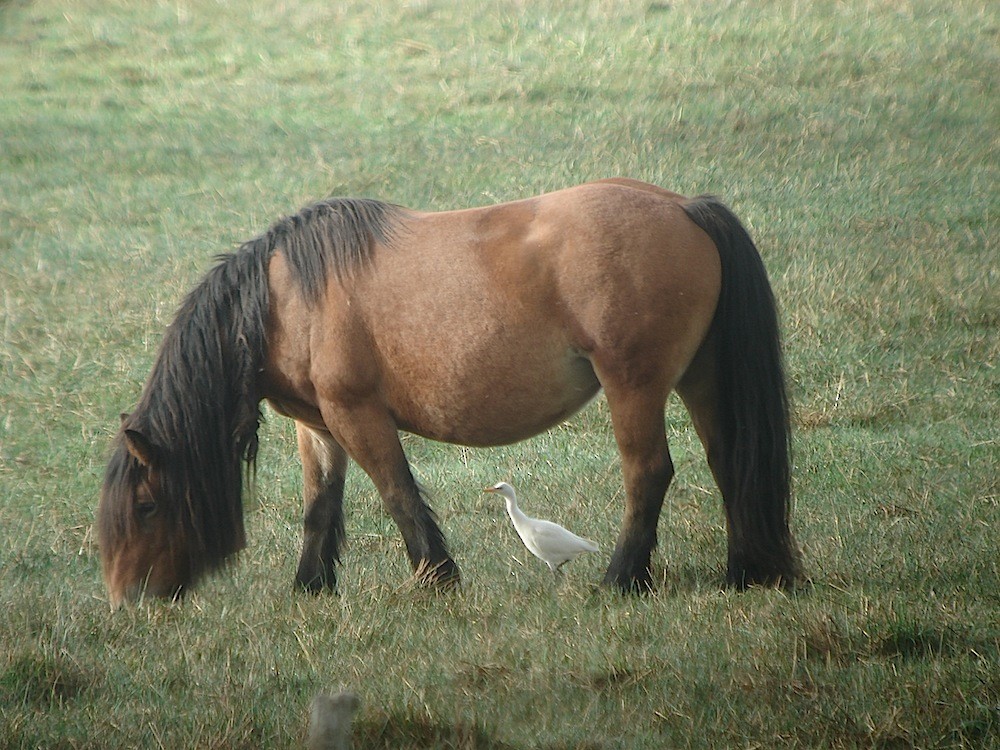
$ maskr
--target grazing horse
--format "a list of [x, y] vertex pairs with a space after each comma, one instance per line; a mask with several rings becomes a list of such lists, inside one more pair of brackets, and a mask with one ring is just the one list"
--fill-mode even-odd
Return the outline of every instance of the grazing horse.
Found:
[[372, 200], [332, 199], [309, 206], [221, 259], [182, 303], [164, 338], [137, 407], [122, 418], [104, 479], [96, 522], [104, 576], [111, 600], [178, 596], [245, 546], [241, 486], [244, 470], [255, 465], [261, 401], [294, 420], [304, 473], [304, 543], [295, 581], [308, 591], [332, 588], [345, 530], [342, 502], [349, 456], [369, 475], [402, 535], [411, 565], [420, 581], [448, 586], [460, 577], [445, 540], [411, 473], [398, 432], [469, 446], [494, 446], [526, 439], [562, 421], [604, 389], [621, 462], [626, 494], [623, 523], [603, 583], [630, 592], [652, 588], [650, 559], [664, 495], [674, 473], [665, 434], [664, 407], [675, 389], [688, 409], [723, 498], [728, 530], [728, 583], [740, 588], [754, 584], [788, 585], [799, 575], [798, 554], [789, 531], [789, 416], [775, 303], [761, 258], [740, 221], [716, 198], [688, 198], [635, 180], [611, 179], [486, 208], [426, 213]]

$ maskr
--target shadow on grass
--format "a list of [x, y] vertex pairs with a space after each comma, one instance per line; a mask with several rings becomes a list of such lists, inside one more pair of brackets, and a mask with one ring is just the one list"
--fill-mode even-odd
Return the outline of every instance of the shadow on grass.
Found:
[[[718, 566], [682, 564], [669, 566], [666, 570], [662, 570], [655, 583], [654, 593], [671, 596], [703, 595], [726, 591], [737, 592], [738, 589], [726, 583], [726, 574], [724, 569]], [[811, 595], [818, 582], [808, 576], [788, 587], [780, 587], [788, 596], [801, 597]], [[757, 590], [768, 590], [770, 586], [752, 586], [738, 593], [747, 593]]]
[[361, 748], [403, 750], [433, 747], [448, 748], [475, 748], [479, 750], [515, 750], [515, 746], [498, 741], [479, 724], [460, 721], [455, 723], [433, 722], [424, 718], [392, 713], [376, 719], [359, 719], [354, 723], [353, 746]]
[[[361, 719], [355, 722], [352, 741], [353, 747], [374, 750], [382, 748], [396, 750], [422, 750], [426, 748], [444, 748], [486, 750], [522, 750], [521, 746], [505, 743], [492, 736], [484, 727], [477, 723], [459, 722], [454, 723], [434, 722], [421, 718], [393, 713], [381, 719]], [[577, 743], [533, 744], [524, 748], [534, 750], [599, 750], [605, 746], [598, 742]]]
[[2, 11], [19, 7], [25, 8], [30, 5], [30, 0], [0, 0], [0, 11]]
[[41, 709], [59, 706], [83, 693], [95, 683], [95, 677], [86, 673], [68, 659], [36, 654], [24, 654], [14, 656], [0, 674], [0, 705], [24, 704]]
[[950, 655], [977, 649], [986, 653], [989, 646], [976, 642], [971, 633], [961, 627], [953, 626], [940, 627], [921, 623], [914, 620], [902, 619], [889, 623], [874, 649], [877, 656], [896, 657], [906, 660], [924, 658], [928, 659], [945, 655]]

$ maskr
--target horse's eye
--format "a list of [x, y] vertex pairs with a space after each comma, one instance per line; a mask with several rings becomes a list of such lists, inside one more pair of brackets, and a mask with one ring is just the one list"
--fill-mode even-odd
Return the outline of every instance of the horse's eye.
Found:
[[149, 501], [144, 501], [136, 504], [135, 507], [136, 516], [141, 520], [146, 520], [155, 514], [157, 510], [157, 506], [155, 502]]

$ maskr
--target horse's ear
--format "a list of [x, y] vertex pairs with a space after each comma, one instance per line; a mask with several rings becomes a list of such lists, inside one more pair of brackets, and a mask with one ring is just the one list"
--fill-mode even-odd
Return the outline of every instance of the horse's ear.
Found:
[[124, 434], [126, 446], [130, 454], [138, 460], [143, 466], [150, 467], [156, 463], [159, 450], [141, 433], [136, 430], [130, 429], [125, 429]]
[[120, 413], [120, 421], [122, 426], [125, 426], [124, 425], [131, 415], [125, 412]]

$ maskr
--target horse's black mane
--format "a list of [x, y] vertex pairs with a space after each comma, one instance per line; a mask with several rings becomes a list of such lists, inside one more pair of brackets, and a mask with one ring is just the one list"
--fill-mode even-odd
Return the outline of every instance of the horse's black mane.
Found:
[[[136, 409], [124, 419], [105, 478], [104, 495], [134, 488], [141, 468], [125, 447], [124, 429], [136, 430], [158, 449], [164, 463], [157, 473], [163, 483], [161, 496], [177, 505], [163, 510], [172, 514], [178, 532], [186, 537], [191, 556], [192, 580], [217, 567], [244, 545], [242, 498], [243, 463], [253, 469], [258, 449], [257, 431], [261, 420], [258, 381], [267, 356], [266, 324], [269, 310], [268, 261], [276, 251], [284, 254], [303, 295], [312, 305], [319, 302], [330, 274], [341, 280], [371, 261], [376, 243], [390, 242], [399, 208], [372, 200], [332, 199], [310, 205], [295, 215], [279, 220], [263, 235], [242, 245], [237, 251], [218, 257], [218, 263], [184, 299], [165, 335], [155, 363]], [[103, 534], [129, 534], [133, 513], [124, 496], [104, 499], [113, 512], [104, 522]]]
[[400, 207], [369, 199], [331, 199], [310, 205], [295, 215], [279, 220], [262, 236], [246, 244], [244, 248], [262, 244], [268, 256], [278, 247], [282, 250], [302, 291], [311, 302], [315, 303], [319, 298], [331, 272], [341, 280], [370, 262], [376, 243], [390, 243], [398, 224]]

